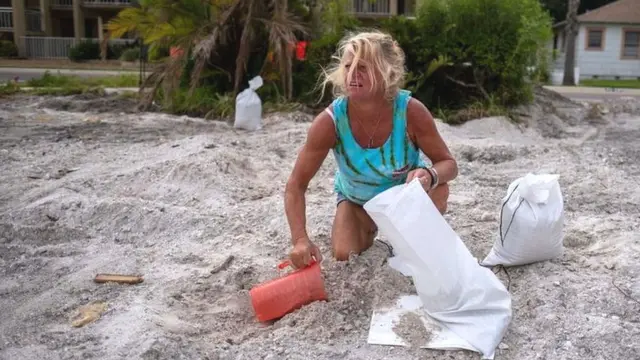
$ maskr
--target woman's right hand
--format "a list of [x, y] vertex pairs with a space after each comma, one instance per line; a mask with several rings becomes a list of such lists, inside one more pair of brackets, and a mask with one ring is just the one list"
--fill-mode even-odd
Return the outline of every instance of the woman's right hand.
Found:
[[322, 257], [321, 252], [317, 246], [311, 242], [309, 238], [305, 237], [297, 240], [289, 256], [292, 264], [296, 268], [303, 268], [311, 264], [312, 260], [314, 260], [317, 262], [322, 262]]

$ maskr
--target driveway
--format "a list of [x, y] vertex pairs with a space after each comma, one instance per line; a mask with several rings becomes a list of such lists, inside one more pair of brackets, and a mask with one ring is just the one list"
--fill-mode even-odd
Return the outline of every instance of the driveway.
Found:
[[545, 86], [545, 88], [559, 93], [573, 100], [578, 101], [598, 102], [608, 99], [613, 99], [625, 97], [630, 97], [640, 101], [640, 89], [607, 88], [587, 87], [582, 87], [578, 86], [574, 87], [568, 86]]

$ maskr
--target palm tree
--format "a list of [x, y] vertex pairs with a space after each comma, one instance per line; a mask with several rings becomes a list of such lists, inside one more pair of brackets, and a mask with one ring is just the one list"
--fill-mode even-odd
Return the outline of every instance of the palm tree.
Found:
[[[145, 87], [152, 86], [154, 90], [142, 98], [142, 105], [145, 107], [151, 104], [158, 90], [162, 87], [165, 100], [170, 101], [170, 94], [180, 86], [180, 73], [191, 58], [194, 64], [190, 77], [189, 86], [191, 92], [200, 85], [201, 79], [205, 70], [212, 67], [227, 74], [232, 84], [234, 97], [239, 92], [247, 72], [247, 65], [252, 55], [252, 50], [266, 40], [271, 50], [280, 73], [280, 83], [288, 100], [292, 98], [292, 73], [291, 44], [295, 43], [298, 34], [307, 34], [307, 29], [302, 23], [288, 8], [288, 0], [139, 0], [139, 6], [123, 10], [106, 25], [112, 37], [120, 37], [128, 32], [136, 33], [146, 45], [153, 47], [177, 47], [183, 50], [176, 55], [168, 58], [150, 74], [141, 87], [141, 92]], [[222, 60], [229, 58], [231, 53], [236, 60], [231, 63]]]

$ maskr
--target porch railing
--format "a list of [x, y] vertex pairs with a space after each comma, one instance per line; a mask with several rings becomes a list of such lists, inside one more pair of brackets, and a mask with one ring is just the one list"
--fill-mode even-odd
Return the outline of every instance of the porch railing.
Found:
[[[129, 6], [134, 4], [134, 0], [84, 0], [83, 2], [84, 6], [91, 7], [122, 7]], [[55, 8], [59, 8], [70, 9], [73, 7], [73, 0], [51, 0], [51, 6]]]
[[13, 28], [12, 8], [8, 7], [3, 7], [1, 8], [0, 9], [0, 30], [12, 30]]
[[61, 8], [72, 8], [73, 4], [73, 0], [51, 0], [51, 5], [52, 7]]
[[[26, 56], [30, 58], [39, 59], [68, 59], [70, 49], [78, 43], [75, 38], [63, 37], [44, 37], [26, 36], [24, 39], [26, 50]], [[136, 41], [133, 39], [110, 39], [108, 44], [120, 44], [124, 45]], [[97, 42], [100, 40], [96, 38], [83, 38], [82, 41], [92, 41]]]
[[391, 15], [390, 0], [353, 0], [352, 5], [352, 10], [354, 14], [359, 15]]
[[417, 0], [405, 0], [403, 7], [400, 6], [401, 2], [398, 1], [395, 3], [396, 9], [392, 4], [391, 0], [351, 0], [351, 10], [354, 15], [368, 17], [387, 17], [393, 14], [402, 15], [410, 17], [414, 17], [417, 5]]
[[112, 6], [116, 7], [121, 6], [127, 6], [132, 5], [132, 0], [84, 0], [84, 5], [87, 6]]

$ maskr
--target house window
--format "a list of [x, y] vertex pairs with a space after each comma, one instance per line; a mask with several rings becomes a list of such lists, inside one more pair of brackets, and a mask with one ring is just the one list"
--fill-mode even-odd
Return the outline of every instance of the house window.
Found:
[[640, 59], [640, 30], [624, 30], [623, 37], [622, 58], [629, 59]]
[[586, 50], [604, 50], [604, 29], [600, 28], [587, 28]]

